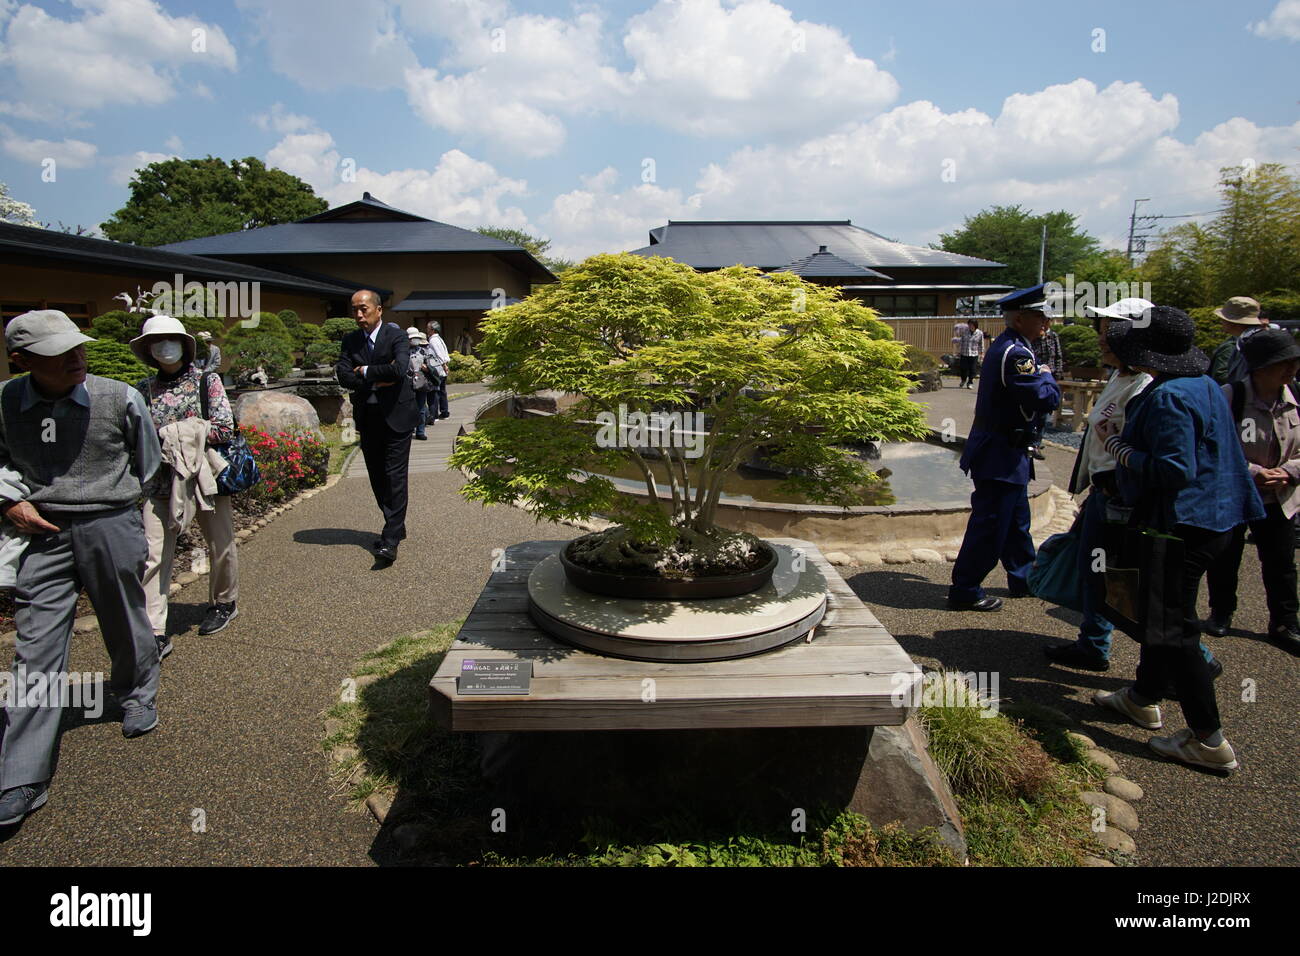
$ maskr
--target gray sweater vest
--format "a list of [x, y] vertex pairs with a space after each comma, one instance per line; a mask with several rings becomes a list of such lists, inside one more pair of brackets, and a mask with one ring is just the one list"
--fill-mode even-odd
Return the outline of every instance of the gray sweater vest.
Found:
[[91, 402], [88, 409], [68, 398], [55, 403], [39, 399], [24, 412], [19, 407], [24, 384], [21, 378], [8, 382], [0, 395], [4, 441], [7, 448], [10, 467], [19, 472], [31, 491], [26, 499], [46, 511], [84, 512], [116, 509], [137, 503], [142, 488], [131, 468], [134, 440], [126, 432], [126, 414], [131, 388], [123, 382], [88, 374], [84, 382]]

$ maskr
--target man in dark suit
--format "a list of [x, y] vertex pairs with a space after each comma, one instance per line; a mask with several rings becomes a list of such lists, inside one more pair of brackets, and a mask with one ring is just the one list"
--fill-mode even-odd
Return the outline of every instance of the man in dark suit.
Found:
[[380, 298], [374, 291], [361, 290], [352, 297], [351, 308], [359, 328], [344, 337], [336, 373], [340, 385], [352, 391], [351, 399], [371, 486], [385, 520], [382, 536], [375, 544], [375, 556], [386, 563], [394, 562], [400, 541], [405, 538], [409, 454], [418, 411], [409, 371], [410, 350], [408, 336], [397, 325], [383, 322]]

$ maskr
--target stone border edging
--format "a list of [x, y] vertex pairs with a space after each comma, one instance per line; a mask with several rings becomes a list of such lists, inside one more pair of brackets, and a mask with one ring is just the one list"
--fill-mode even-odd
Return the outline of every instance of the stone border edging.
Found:
[[[1145, 791], [1137, 784], [1119, 775], [1119, 766], [1112, 756], [1100, 749], [1090, 737], [1074, 731], [1067, 731], [1067, 738], [1085, 748], [1084, 759], [1100, 767], [1108, 773], [1103, 783], [1102, 791], [1079, 791], [1078, 798], [1082, 803], [1093, 808], [1093, 831], [1098, 841], [1109, 850], [1128, 857], [1137, 851], [1133, 835], [1140, 826], [1138, 815], [1131, 802], [1142, 799]], [[1086, 854], [1082, 865], [1092, 867], [1116, 866], [1113, 861]]]
[[[293, 498], [272, 509], [248, 527], [235, 532], [235, 541], [242, 543], [251, 538], [254, 532], [263, 528], [273, 519], [297, 504], [332, 486], [343, 477], [341, 473], [328, 476], [324, 484], [303, 491]], [[176, 575], [169, 587], [169, 597], [173, 596], [185, 587], [206, 576], [207, 572], [201, 574], [192, 570], [181, 572]], [[92, 613], [75, 618], [73, 622], [73, 635], [99, 631], [97, 616]], [[16, 630], [0, 634], [0, 649], [7, 651], [14, 647], [17, 634]]]

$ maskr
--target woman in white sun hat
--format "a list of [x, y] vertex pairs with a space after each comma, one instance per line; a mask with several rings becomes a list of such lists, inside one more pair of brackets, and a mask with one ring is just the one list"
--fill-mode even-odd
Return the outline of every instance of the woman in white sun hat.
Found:
[[[211, 475], [187, 482], [177, 481], [175, 471], [165, 460], [145, 498], [144, 521], [149, 550], [144, 579], [149, 616], [163, 656], [172, 648], [166, 633], [169, 588], [177, 538], [192, 513], [208, 546], [210, 605], [198, 631], [205, 636], [221, 630], [237, 615], [238, 565], [230, 496], [211, 493], [216, 487]], [[235, 424], [231, 406], [219, 375], [197, 368], [194, 362], [196, 343], [178, 319], [160, 314], [149, 319], [130, 346], [141, 361], [158, 371], [136, 385], [149, 404], [154, 423], [162, 439], [184, 433], [200, 445], [198, 458], [204, 458], [202, 445], [223, 445], [233, 441]], [[202, 391], [206, 390], [208, 429], [185, 423], [204, 420]]]

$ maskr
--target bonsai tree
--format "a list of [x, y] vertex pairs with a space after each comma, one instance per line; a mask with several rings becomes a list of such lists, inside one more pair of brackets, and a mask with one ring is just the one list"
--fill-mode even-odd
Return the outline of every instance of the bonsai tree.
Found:
[[[718, 529], [715, 516], [725, 476], [761, 446], [768, 461], [794, 469], [784, 484], [813, 501], [849, 506], [874, 475], [844, 442], [921, 437], [926, 431], [922, 409], [909, 401], [904, 347], [870, 309], [789, 273], [767, 274], [740, 265], [705, 275], [671, 259], [622, 254], [593, 256], [515, 305], [491, 311], [484, 321], [481, 355], [495, 387], [523, 394], [553, 389], [576, 397], [576, 403], [552, 415], [486, 420], [459, 441], [450, 463], [473, 472], [461, 494], [491, 504], [521, 500], [540, 519], [584, 519], [601, 512], [622, 523], [569, 553], [605, 568], [670, 574], [752, 564], [757, 539]], [[645, 481], [647, 500], [619, 493], [604, 473], [630, 462]], [[658, 429], [625, 424], [658, 421]]]

